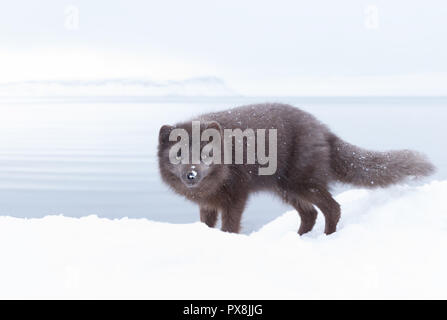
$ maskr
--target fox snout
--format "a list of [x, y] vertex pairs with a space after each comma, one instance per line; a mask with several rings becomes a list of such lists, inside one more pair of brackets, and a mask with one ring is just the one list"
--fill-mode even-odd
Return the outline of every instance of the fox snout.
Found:
[[188, 187], [193, 187], [197, 186], [202, 179], [202, 175], [198, 169], [194, 166], [190, 166], [192, 167], [188, 168], [183, 172], [182, 177], [182, 182]]

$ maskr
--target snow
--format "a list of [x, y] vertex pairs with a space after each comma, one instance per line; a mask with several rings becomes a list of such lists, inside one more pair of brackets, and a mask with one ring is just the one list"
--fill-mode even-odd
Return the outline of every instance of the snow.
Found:
[[447, 181], [435, 181], [421, 186], [398, 186], [376, 190], [353, 189], [339, 194], [336, 199], [342, 204], [342, 216], [337, 233], [327, 236], [323, 234], [323, 220], [320, 213], [316, 226], [312, 232], [301, 237], [296, 234], [299, 223], [298, 214], [291, 210], [250, 235], [231, 234], [208, 228], [199, 222], [188, 224], [173, 224], [126, 218], [115, 220], [90, 216], [79, 218], [52, 216], [36, 219], [0, 217], [0, 298], [177, 298], [196, 299], [229, 298], [233, 299], [298, 298], [446, 298], [447, 240]]

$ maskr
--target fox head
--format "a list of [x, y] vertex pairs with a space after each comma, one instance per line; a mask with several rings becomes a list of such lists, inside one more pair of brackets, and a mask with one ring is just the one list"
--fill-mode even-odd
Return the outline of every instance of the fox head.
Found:
[[[176, 191], [182, 194], [186, 194], [192, 197], [199, 197], [208, 193], [214, 192], [222, 183], [226, 176], [227, 168], [219, 161], [215, 161], [220, 154], [222, 131], [221, 125], [214, 121], [205, 121], [194, 127], [193, 123], [185, 123], [174, 126], [166, 125], [162, 126], [159, 132], [159, 137], [158, 158], [160, 171], [163, 179]], [[210, 148], [210, 142], [215, 143], [216, 148]]]

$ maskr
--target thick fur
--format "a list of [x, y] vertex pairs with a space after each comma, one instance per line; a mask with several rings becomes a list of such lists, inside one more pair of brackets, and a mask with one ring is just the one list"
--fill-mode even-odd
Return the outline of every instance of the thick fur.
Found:
[[400, 182], [407, 177], [421, 177], [429, 175], [433, 172], [434, 167], [426, 158], [423, 154], [409, 150], [405, 150], [381, 152], [376, 152], [363, 149], [350, 144], [333, 135], [329, 142], [331, 146], [331, 163], [334, 175], [338, 181], [366, 187], [383, 187]]
[[[281, 104], [259, 104], [240, 107], [221, 112], [210, 113], [173, 126], [164, 126], [160, 129], [158, 154], [160, 171], [163, 180], [176, 192], [197, 203], [200, 207], [200, 220], [211, 227], [215, 226], [220, 211], [222, 219], [222, 231], [239, 232], [241, 219], [247, 199], [251, 193], [264, 190], [275, 193], [298, 211], [302, 222], [298, 231], [300, 235], [311, 230], [315, 223], [317, 212], [314, 206], [319, 207], [325, 218], [325, 234], [335, 233], [337, 223], [340, 217], [340, 206], [333, 198], [328, 190], [329, 183], [338, 181], [371, 188], [383, 187], [400, 182], [407, 177], [421, 177], [429, 175], [434, 171], [433, 165], [421, 154], [409, 150], [381, 152], [367, 151], [343, 141], [310, 114], [292, 106]], [[173, 143], [168, 140], [170, 131], [174, 128], [184, 128], [191, 134], [191, 120], [201, 120], [202, 129], [212, 126], [219, 129], [277, 129], [277, 169], [275, 174], [263, 176], [258, 174], [258, 164], [250, 165], [246, 164], [214, 165], [209, 166], [202, 164], [195, 166], [201, 180], [192, 188], [185, 183], [185, 173], [190, 169], [190, 165], [174, 165], [169, 162], [168, 152]]]

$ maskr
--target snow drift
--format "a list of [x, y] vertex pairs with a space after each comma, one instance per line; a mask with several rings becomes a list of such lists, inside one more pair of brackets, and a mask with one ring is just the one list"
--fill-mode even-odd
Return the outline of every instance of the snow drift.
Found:
[[52, 215], [41, 219], [26, 219], [0, 217], [0, 298], [199, 298], [203, 299], [222, 298], [297, 298], [446, 298], [447, 240], [447, 180], [420, 186], [399, 186], [377, 190], [350, 190], [339, 195], [336, 200], [341, 203], [343, 212], [337, 233], [326, 237], [323, 233], [323, 219], [320, 215], [313, 232], [300, 237], [296, 234], [299, 223], [298, 213], [290, 211], [250, 235], [239, 235], [224, 233], [199, 223], [180, 225], [154, 222], [143, 219], [129, 219], [111, 220], [90, 216], [78, 219]]

